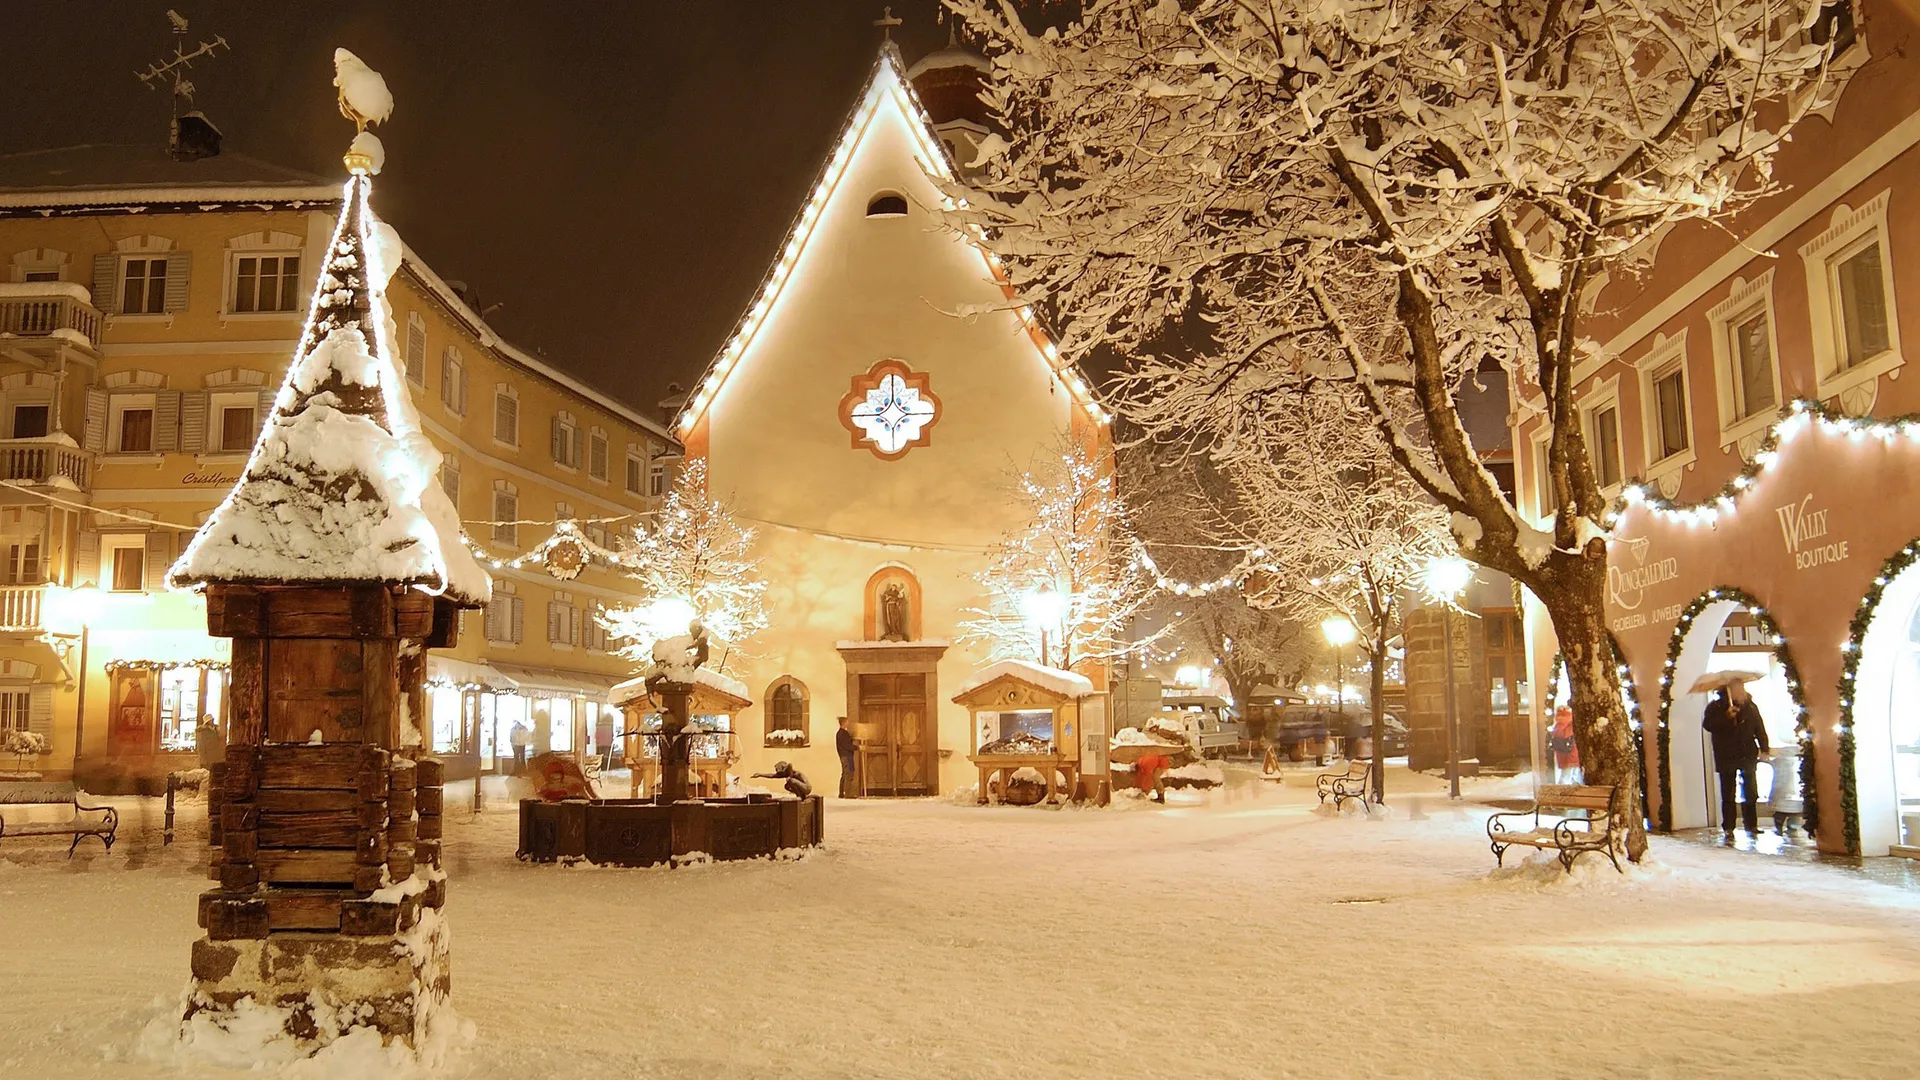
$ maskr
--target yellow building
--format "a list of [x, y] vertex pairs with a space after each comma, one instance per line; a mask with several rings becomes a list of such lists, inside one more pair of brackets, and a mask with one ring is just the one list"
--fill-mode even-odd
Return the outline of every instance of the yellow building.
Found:
[[[90, 146], [0, 157], [0, 515], [0, 726], [45, 734], [48, 751], [20, 764], [50, 780], [76, 779], [93, 791], [152, 789], [172, 770], [196, 767], [202, 717], [222, 717], [227, 641], [207, 636], [203, 600], [163, 589], [163, 572], [238, 476], [295, 346], [342, 191], [339, 184], [228, 153], [177, 162], [161, 148]], [[585, 540], [605, 546], [663, 493], [678, 447], [664, 426], [500, 340], [463, 296], [408, 248], [389, 291], [401, 356], [425, 431], [447, 458], [441, 479], [495, 577], [495, 603], [465, 617], [459, 647], [431, 660], [433, 741], [456, 777], [496, 765], [517, 722], [532, 729], [532, 750], [601, 748], [617, 724], [606, 691], [631, 672], [593, 620], [596, 608], [628, 600], [624, 579], [592, 560], [567, 580], [536, 559], [514, 562], [552, 537], [556, 521], [578, 521]]]

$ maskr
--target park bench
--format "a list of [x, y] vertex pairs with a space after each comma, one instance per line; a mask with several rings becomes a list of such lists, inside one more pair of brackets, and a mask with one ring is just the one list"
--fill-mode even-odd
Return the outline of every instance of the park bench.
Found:
[[1329, 795], [1333, 798], [1336, 811], [1340, 809], [1346, 799], [1359, 799], [1367, 813], [1371, 814], [1371, 807], [1367, 797], [1372, 768], [1371, 760], [1355, 760], [1349, 762], [1345, 773], [1323, 773], [1316, 776], [1316, 788], [1320, 801], [1324, 804]]
[[[73, 798], [74, 817], [70, 821], [56, 822], [22, 822], [10, 825], [0, 814], [0, 841], [8, 837], [46, 835], [73, 835], [69, 850], [70, 859], [83, 837], [92, 836], [100, 838], [109, 853], [114, 842], [118, 820], [117, 810], [108, 806], [88, 806], [81, 803], [77, 794]], [[85, 814], [98, 814], [97, 818], [86, 818]]]
[[[1608, 785], [1541, 785], [1532, 809], [1492, 814], [1486, 827], [1497, 865], [1503, 865], [1504, 850], [1516, 845], [1554, 851], [1568, 874], [1577, 856], [1589, 850], [1605, 853], [1617, 871], [1622, 871], [1618, 857], [1627, 827], [1618, 807], [1618, 788]], [[1514, 828], [1530, 816], [1530, 827]], [[1549, 824], [1543, 818], [1543, 813], [1558, 819]], [[1585, 817], [1568, 816], [1577, 811], [1584, 811]]]

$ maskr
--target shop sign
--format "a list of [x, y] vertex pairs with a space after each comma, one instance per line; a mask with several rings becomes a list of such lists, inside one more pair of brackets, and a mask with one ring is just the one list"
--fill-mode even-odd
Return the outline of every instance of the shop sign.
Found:
[[1775, 512], [1781, 528], [1785, 550], [1793, 559], [1796, 571], [1847, 560], [1849, 541], [1822, 542], [1829, 534], [1829, 510], [1811, 508], [1812, 493], [1808, 493], [1799, 503], [1776, 507]]
[[1608, 596], [1616, 607], [1624, 611], [1637, 611], [1644, 600], [1645, 589], [1675, 579], [1679, 576], [1677, 558], [1669, 557], [1649, 562], [1647, 558], [1651, 542], [1645, 538], [1636, 538], [1627, 543], [1634, 565], [1627, 568], [1612, 565], [1608, 567]]
[[1714, 648], [1715, 652], [1771, 652], [1774, 647], [1770, 637], [1762, 631], [1753, 617], [1745, 612], [1735, 612], [1717, 633]]
[[229, 474], [217, 472], [205, 472], [193, 471], [184, 475], [180, 481], [183, 486], [223, 486], [230, 487], [236, 485], [240, 479], [237, 474]]

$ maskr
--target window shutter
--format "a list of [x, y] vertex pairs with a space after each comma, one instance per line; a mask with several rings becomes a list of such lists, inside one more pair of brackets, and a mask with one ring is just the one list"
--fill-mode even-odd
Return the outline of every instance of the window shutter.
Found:
[[114, 314], [118, 312], [117, 293], [120, 258], [113, 253], [95, 256], [93, 264], [92, 299], [94, 306], [104, 314]]
[[511, 596], [511, 623], [509, 640], [516, 644], [520, 643], [523, 639], [523, 627], [524, 605], [523, 597]]
[[455, 411], [462, 416], [466, 415], [468, 410], [468, 378], [463, 366], [456, 369], [456, 378], [458, 390], [457, 401]]
[[98, 583], [100, 560], [100, 534], [92, 531], [80, 531], [78, 538], [73, 585], [93, 585]]
[[552, 457], [555, 463], [566, 464], [567, 433], [559, 417], [555, 416], [550, 423], [550, 440]]
[[450, 349], [442, 353], [440, 379], [441, 383], [440, 396], [443, 404], [451, 408], [455, 405], [456, 398], [456, 391], [455, 378]]
[[103, 389], [89, 388], [86, 393], [84, 449], [96, 453], [104, 452], [107, 431], [108, 407], [108, 395]]
[[184, 392], [180, 397], [180, 451], [190, 453], [200, 453], [210, 448], [207, 439], [207, 425], [209, 398], [205, 391]]
[[153, 450], [160, 453], [178, 452], [180, 448], [180, 432], [181, 392], [163, 390], [156, 393], [156, 399]]
[[162, 530], [146, 533], [144, 563], [145, 589], [149, 592], [165, 592], [165, 576], [172, 560], [171, 534]]
[[167, 257], [167, 275], [164, 305], [165, 311], [171, 313], [183, 311], [187, 308], [191, 253], [183, 251], [170, 252]]
[[582, 465], [583, 443], [583, 432], [576, 426], [571, 432], [571, 452], [568, 463], [576, 468]]
[[571, 645], [581, 644], [579, 621], [580, 612], [570, 604], [565, 611], [567, 623], [567, 642]]
[[49, 684], [35, 684], [30, 687], [29, 693], [28, 730], [41, 735], [50, 741], [52, 737], [52, 705], [53, 687]]
[[417, 312], [409, 312], [407, 320], [407, 334], [405, 346], [405, 363], [407, 379], [417, 385], [424, 386], [424, 369], [426, 345], [424, 321]]
[[257, 441], [259, 432], [263, 430], [272, 413], [277, 394], [276, 390], [264, 390], [259, 391], [256, 413], [256, 427], [255, 436]]
[[505, 627], [508, 598], [505, 594], [496, 594], [485, 607], [485, 637], [491, 641], [500, 641], [505, 639]]
[[561, 605], [550, 601], [547, 607], [547, 622], [548, 642], [553, 643], [559, 643], [563, 641], [562, 632], [562, 614]]

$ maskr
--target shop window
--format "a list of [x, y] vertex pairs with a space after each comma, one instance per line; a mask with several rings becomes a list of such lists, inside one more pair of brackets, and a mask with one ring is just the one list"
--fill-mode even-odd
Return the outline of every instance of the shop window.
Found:
[[49, 434], [50, 406], [46, 404], [34, 404], [32, 405], [17, 405], [13, 408], [12, 417], [11, 437], [15, 439], [36, 439], [45, 437]]
[[765, 706], [767, 716], [765, 743], [769, 746], [806, 746], [809, 740], [809, 698], [805, 684], [791, 676], [782, 676], [771, 683], [766, 693]]
[[295, 311], [299, 292], [298, 284], [300, 257], [292, 254], [236, 256], [233, 261], [235, 272], [232, 295], [232, 312], [237, 314], [256, 313], [289, 313]]

